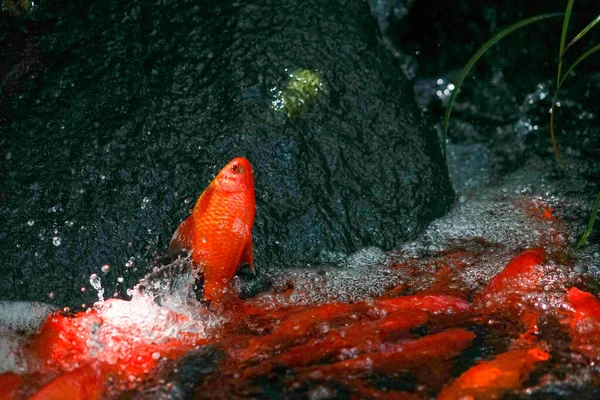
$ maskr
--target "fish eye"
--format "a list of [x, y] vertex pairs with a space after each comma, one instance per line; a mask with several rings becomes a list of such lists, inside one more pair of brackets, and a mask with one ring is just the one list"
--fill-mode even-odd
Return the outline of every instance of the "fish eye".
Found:
[[239, 174], [243, 173], [243, 166], [239, 165], [240, 164], [236, 164], [232, 166], [232, 171], [237, 174]]

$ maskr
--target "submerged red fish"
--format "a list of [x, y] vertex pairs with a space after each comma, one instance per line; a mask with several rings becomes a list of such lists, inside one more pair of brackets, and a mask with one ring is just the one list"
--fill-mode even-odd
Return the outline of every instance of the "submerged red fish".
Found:
[[169, 249], [173, 251], [184, 249], [190, 250], [193, 261], [204, 277], [204, 299], [209, 300], [219, 300], [227, 290], [239, 265], [247, 262], [254, 273], [252, 238], [251, 232], [255, 214], [255, 195], [251, 163], [247, 159], [239, 157], [234, 159], [223, 168], [200, 196], [190, 216], [179, 225], [170, 242]]

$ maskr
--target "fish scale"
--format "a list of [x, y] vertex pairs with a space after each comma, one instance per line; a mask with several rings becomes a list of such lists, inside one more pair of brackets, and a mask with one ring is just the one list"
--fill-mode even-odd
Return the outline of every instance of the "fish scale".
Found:
[[200, 196], [190, 216], [180, 224], [169, 245], [171, 251], [186, 249], [190, 251], [195, 265], [204, 277], [204, 299], [209, 300], [219, 300], [227, 290], [239, 265], [247, 261], [253, 271], [252, 242], [251, 232], [255, 213], [255, 198], [252, 169], [248, 159], [237, 157], [223, 168]]
[[211, 203], [204, 216], [195, 222], [195, 229], [199, 239], [194, 246], [192, 257], [195, 263], [201, 266], [203, 270], [205, 283], [204, 292], [204, 297], [208, 299], [217, 295], [217, 291], [223, 291], [226, 286], [225, 282], [229, 283], [232, 277], [232, 268], [234, 273], [241, 260], [248, 238], [249, 231], [242, 232], [235, 228], [240, 219], [222, 219], [221, 215], [237, 215], [245, 212], [245, 195], [240, 196], [231, 196], [213, 207]]

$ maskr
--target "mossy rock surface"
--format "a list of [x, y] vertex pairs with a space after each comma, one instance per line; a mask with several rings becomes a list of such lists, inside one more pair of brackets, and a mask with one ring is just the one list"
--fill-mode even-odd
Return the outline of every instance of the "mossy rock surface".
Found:
[[[454, 197], [436, 136], [415, 105], [412, 87], [381, 42], [367, 3], [360, 1], [330, 1], [204, 2], [123, 1], [105, 0], [96, 2], [71, 2], [67, 5], [44, 2], [26, 17], [5, 16], [7, 30], [19, 24], [30, 49], [4, 84], [2, 98], [2, 192], [0, 208], [0, 247], [3, 276], [0, 292], [4, 298], [47, 300], [52, 290], [54, 303], [75, 306], [95, 299], [94, 291], [80, 292], [92, 272], [101, 275], [107, 295], [122, 294], [152, 268], [152, 261], [165, 253], [170, 236], [217, 171], [235, 156], [247, 156], [254, 166], [258, 207], [254, 231], [255, 262], [258, 271], [310, 263], [324, 250], [350, 252], [370, 244], [388, 250], [419, 234], [428, 223], [448, 210]], [[289, 72], [297, 68], [318, 72], [328, 90], [292, 120], [273, 110], [274, 91], [286, 88]], [[107, 274], [98, 273], [104, 264], [111, 265]]]

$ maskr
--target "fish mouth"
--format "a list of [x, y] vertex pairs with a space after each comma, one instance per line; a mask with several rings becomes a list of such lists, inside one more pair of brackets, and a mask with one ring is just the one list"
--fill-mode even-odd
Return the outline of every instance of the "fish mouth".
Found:
[[230, 192], [238, 192], [247, 190], [253, 187], [252, 167], [249, 161], [242, 157], [237, 157], [228, 163], [218, 175], [215, 180], [216, 184], [223, 190]]
[[245, 169], [243, 165], [239, 164], [235, 163], [237, 164], [232, 165], [231, 169], [234, 174], [239, 175], [243, 174]]

